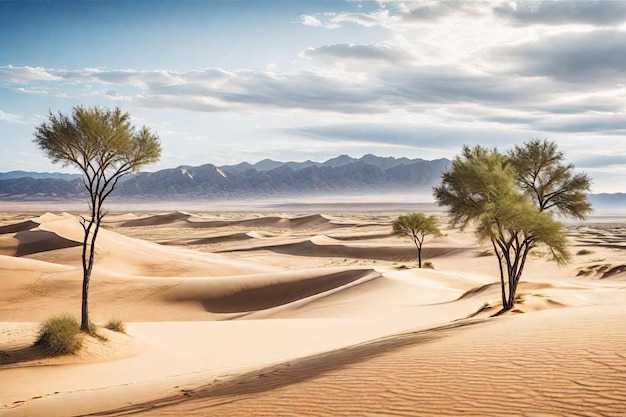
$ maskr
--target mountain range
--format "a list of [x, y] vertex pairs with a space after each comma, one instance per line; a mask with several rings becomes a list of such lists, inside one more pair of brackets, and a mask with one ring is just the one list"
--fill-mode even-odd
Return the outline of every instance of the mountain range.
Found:
[[[235, 165], [218, 166], [211, 164], [196, 166], [183, 166], [151, 172], [143, 172], [127, 176], [118, 185], [113, 195], [120, 197], [158, 198], [164, 199], [199, 198], [244, 198], [368, 192], [393, 192], [417, 190], [430, 192], [433, 185], [438, 184], [442, 173], [451, 163], [446, 158], [434, 160], [382, 157], [369, 154], [358, 159], [343, 155], [321, 162], [306, 161], [302, 162], [281, 162], [268, 159], [252, 164], [245, 162]], [[80, 174], [57, 174], [14, 171], [0, 174], [0, 199], [35, 199], [80, 197], [86, 195]]]

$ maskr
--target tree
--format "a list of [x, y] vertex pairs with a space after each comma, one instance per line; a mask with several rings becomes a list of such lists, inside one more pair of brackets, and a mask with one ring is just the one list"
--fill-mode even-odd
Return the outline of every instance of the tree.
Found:
[[68, 116], [61, 113], [57, 115], [50, 113], [47, 121], [38, 126], [34, 134], [34, 142], [53, 163], [60, 163], [64, 166], [73, 166], [79, 169], [83, 176], [83, 182], [89, 195], [89, 217], [81, 217], [81, 224], [84, 230], [82, 249], [83, 282], [82, 287], [81, 331], [89, 332], [88, 296], [90, 279], [95, 259], [95, 245], [102, 220], [106, 213], [103, 208], [103, 203], [112, 193], [121, 177], [132, 172], [136, 172], [141, 167], [160, 160], [161, 148], [158, 136], [144, 126], [138, 130], [131, 125], [129, 113], [123, 113], [118, 107], [114, 110], [79, 106], [73, 108], [72, 114]]
[[435, 216], [426, 216], [421, 213], [413, 213], [406, 215], [402, 215], [392, 222], [393, 232], [396, 234], [410, 237], [416, 246], [418, 263], [420, 269], [422, 265], [421, 249], [426, 235], [432, 235], [438, 237], [443, 235], [437, 225], [437, 220]]
[[434, 188], [434, 195], [438, 205], [447, 206], [452, 225], [459, 225], [462, 229], [472, 222], [476, 227], [476, 234], [480, 241], [490, 241], [498, 261], [501, 282], [502, 312], [511, 309], [515, 303], [516, 290], [530, 251], [540, 246], [546, 247], [553, 260], [560, 264], [566, 263], [570, 257], [562, 225], [553, 218], [553, 212], [578, 218], [584, 218], [591, 208], [583, 191], [589, 188], [590, 181], [585, 174], [573, 175], [573, 165], [562, 166], [563, 155], [557, 151], [556, 145], [546, 141], [530, 141], [522, 147], [517, 147], [507, 155], [478, 146], [471, 148], [464, 146], [461, 155], [455, 158], [450, 169], [443, 174], [441, 184]]
[[587, 198], [587, 194], [590, 190], [591, 181], [586, 173], [575, 173], [573, 164], [563, 165], [564, 154], [558, 151], [556, 143], [545, 140], [534, 139], [521, 146], [516, 146], [509, 154], [513, 166], [516, 170], [516, 180], [519, 187], [529, 194], [540, 211], [551, 210], [563, 216], [583, 220], [593, 209]]

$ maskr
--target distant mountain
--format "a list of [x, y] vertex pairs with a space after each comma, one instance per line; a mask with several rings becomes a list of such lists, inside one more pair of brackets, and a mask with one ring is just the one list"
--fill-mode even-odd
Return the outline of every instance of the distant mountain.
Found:
[[606, 193], [602, 193], [598, 194], [592, 194], [588, 197], [593, 206], [597, 207], [608, 208], [612, 208], [617, 207], [626, 208], [626, 193], [616, 193], [612, 194]]
[[[321, 163], [312, 161], [296, 162], [281, 162], [267, 159], [252, 165], [246, 162], [235, 165], [219, 166], [208, 164], [196, 167], [184, 166], [152, 172], [145, 172], [126, 177], [124, 181], [119, 183], [114, 195], [128, 197], [153, 197], [169, 199], [192, 198], [235, 198], [265, 196], [289, 196], [311, 194], [405, 191], [419, 189], [430, 191], [431, 187], [439, 182], [442, 173], [451, 162], [445, 159], [430, 160], [384, 157], [369, 155], [356, 159], [344, 154]], [[82, 181], [71, 178], [63, 179], [35, 179], [36, 173], [24, 178], [0, 179], [0, 198], [47, 197], [84, 196]]]
[[340, 155], [340, 156], [330, 159], [323, 163], [322, 166], [334, 167], [338, 167], [354, 163], [360, 161], [347, 155]]
[[46, 173], [48, 172], [41, 173], [37, 172], [17, 171], [11, 171], [4, 173], [0, 173], [0, 180], [7, 179], [26, 178], [26, 177], [30, 178], [39, 179], [47, 178], [69, 180], [82, 178], [80, 174], [53, 173]]
[[[267, 159], [253, 164], [245, 162], [235, 165], [219, 166], [208, 164], [194, 167], [186, 165], [154, 172], [145, 172], [124, 177], [113, 195], [126, 198], [149, 198], [168, 199], [205, 198], [217, 199], [298, 196], [298, 195], [403, 192], [422, 192], [430, 194], [432, 186], [440, 182], [442, 172], [450, 166], [450, 161], [446, 159], [429, 160], [386, 157], [380, 157], [369, 154], [358, 159], [343, 155], [321, 162], [306, 161], [302, 162], [280, 162]], [[0, 173], [0, 199], [40, 200], [74, 198], [87, 196], [80, 175], [14, 171], [9, 173]], [[626, 207], [626, 193], [612, 194], [591, 194], [589, 198], [595, 208]]]
[[86, 195], [85, 187], [81, 179], [75, 179], [69, 180], [50, 178], [43, 178], [21, 177], [23, 178], [6, 179], [0, 180], [0, 198], [14, 198], [12, 199], [31, 197], [29, 198], [69, 197]]

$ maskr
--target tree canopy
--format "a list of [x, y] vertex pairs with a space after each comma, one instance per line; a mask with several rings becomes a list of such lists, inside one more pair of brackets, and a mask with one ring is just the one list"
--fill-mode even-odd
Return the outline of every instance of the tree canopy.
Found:
[[567, 241], [561, 224], [553, 218], [553, 212], [577, 218], [584, 218], [591, 209], [584, 192], [589, 189], [590, 179], [584, 174], [573, 174], [573, 165], [562, 165], [563, 156], [552, 142], [533, 140], [507, 154], [502, 154], [496, 149], [489, 149], [479, 146], [472, 148], [464, 146], [460, 155], [453, 160], [450, 169], [443, 174], [441, 184], [434, 188], [434, 195], [438, 205], [447, 206], [452, 224], [464, 228], [470, 224], [474, 225], [478, 240], [490, 242], [497, 257], [500, 272], [503, 312], [514, 306], [517, 287], [530, 251], [540, 246], [546, 247], [553, 260], [561, 264], [566, 263], [570, 257], [567, 247]]
[[437, 218], [433, 215], [427, 216], [422, 213], [410, 213], [412, 214], [402, 215], [392, 222], [393, 232], [396, 234], [410, 237], [416, 246], [417, 250], [418, 266], [422, 268], [422, 258], [421, 253], [424, 240], [426, 235], [441, 236], [442, 234], [438, 226]]
[[156, 162], [160, 158], [161, 148], [158, 136], [145, 127], [138, 129], [130, 124], [130, 115], [117, 108], [112, 110], [95, 107], [74, 107], [71, 115], [57, 114], [50, 113], [47, 121], [38, 126], [34, 134], [34, 142], [53, 163], [59, 163], [65, 166], [73, 166], [79, 169], [83, 175], [83, 182], [89, 194], [89, 203], [90, 217], [81, 219], [84, 232], [82, 256], [83, 279], [81, 331], [89, 331], [88, 307], [88, 297], [89, 283], [95, 256], [95, 244], [101, 222], [105, 214], [103, 203], [110, 196], [121, 177], [137, 170], [141, 167]]
[[564, 216], [583, 220], [593, 209], [587, 198], [587, 194], [590, 190], [591, 180], [586, 173], [575, 173], [573, 164], [563, 165], [564, 154], [558, 150], [556, 143], [545, 140], [534, 139], [521, 146], [516, 146], [509, 154], [511, 163], [516, 171], [516, 180], [520, 188], [529, 194], [540, 211], [550, 210]]

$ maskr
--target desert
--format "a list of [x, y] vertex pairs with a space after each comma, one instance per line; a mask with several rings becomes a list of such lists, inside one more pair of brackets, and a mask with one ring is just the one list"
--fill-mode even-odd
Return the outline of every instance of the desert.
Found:
[[[588, 415], [619, 416], [626, 410], [624, 299], [626, 215], [598, 212], [585, 221], [566, 223], [572, 261], [564, 267], [548, 261], [541, 251], [532, 252], [512, 310], [496, 317], [500, 301], [497, 265], [487, 245], [477, 243], [472, 231], [449, 227], [445, 213], [433, 205], [372, 203], [371, 210], [363, 210], [363, 204], [332, 203], [248, 205], [203, 210], [153, 211], [125, 212], [123, 204], [111, 207], [98, 240], [90, 297], [90, 315], [97, 324], [114, 317], [126, 322], [127, 335], [99, 328], [104, 340], [88, 339], [77, 354], [54, 356], [34, 344], [40, 322], [57, 313], [79, 314], [82, 273], [80, 262], [81, 239], [80, 212], [42, 212], [37, 210], [5, 211], [0, 218], [0, 414], [8, 416], [151, 415], [241, 416], [414, 415]], [[391, 221], [408, 210], [429, 212], [439, 217], [444, 236], [425, 240], [423, 255], [433, 268], [417, 268], [413, 243], [392, 233]]]
[[0, 417], [133, 416], [280, 416], [303, 417], [460, 416], [491, 417], [626, 416], [626, 83], [626, 1], [570, 0], [386, 0], [38, 1], [0, 0]]

